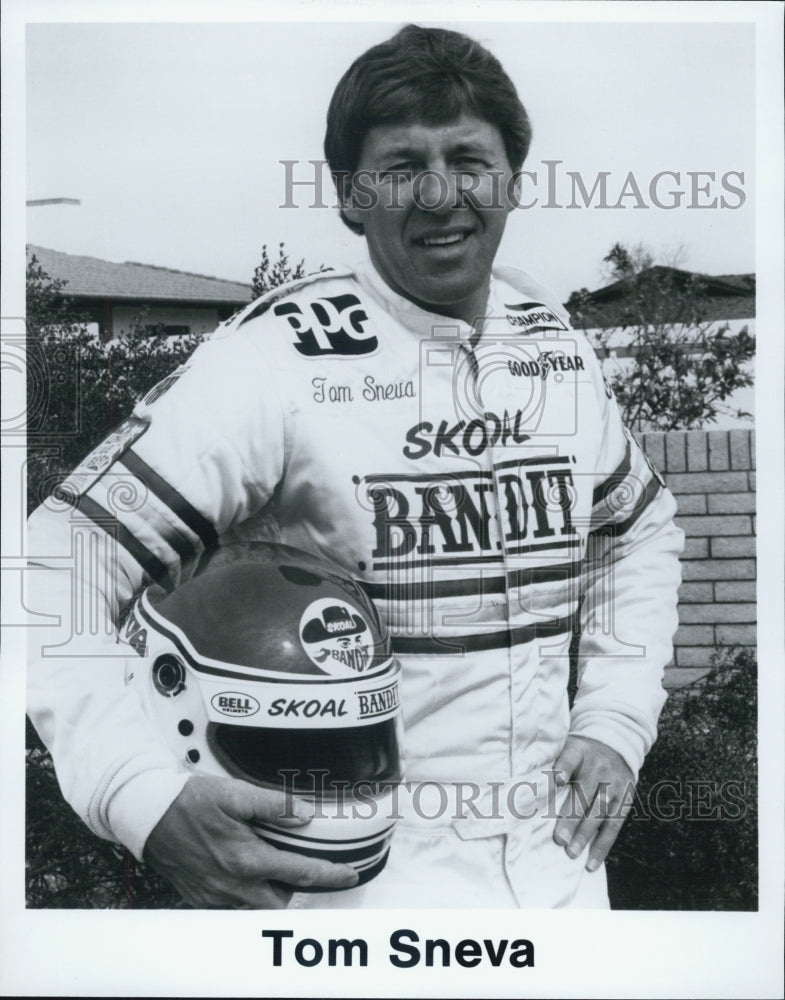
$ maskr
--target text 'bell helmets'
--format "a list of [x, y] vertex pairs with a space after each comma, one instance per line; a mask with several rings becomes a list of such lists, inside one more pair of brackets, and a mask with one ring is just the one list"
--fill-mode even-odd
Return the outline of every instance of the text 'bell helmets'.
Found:
[[130, 658], [126, 677], [184, 770], [239, 778], [261, 786], [298, 794], [313, 803], [316, 817], [305, 827], [292, 829], [259, 822], [262, 837], [279, 848], [353, 865], [364, 883], [380, 872], [386, 863], [394, 825], [393, 786], [401, 780], [399, 678], [400, 666], [392, 654], [388, 632], [366, 593], [338, 567], [290, 547], [265, 542], [226, 545], [205, 554], [195, 575], [170, 593], [153, 584], [142, 593], [126, 619], [120, 636], [142, 659]]

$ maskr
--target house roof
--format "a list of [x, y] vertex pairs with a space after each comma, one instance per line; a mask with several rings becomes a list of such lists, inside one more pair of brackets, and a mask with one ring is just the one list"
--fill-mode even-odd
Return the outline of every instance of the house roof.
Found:
[[46, 273], [51, 277], [68, 282], [64, 291], [70, 298], [105, 299], [152, 302], [185, 302], [197, 304], [223, 304], [237, 307], [250, 302], [252, 295], [251, 285], [184, 271], [133, 262], [118, 263], [87, 256], [69, 254], [39, 246], [27, 245], [28, 256], [34, 255]]
[[649, 287], [655, 289], [659, 283], [660, 287], [678, 292], [697, 280], [700, 282], [700, 297], [703, 320], [708, 321], [755, 318], [756, 279], [754, 274], [725, 275], [713, 276], [657, 265], [637, 274], [633, 279], [625, 278], [586, 294], [579, 303], [571, 299], [566, 307], [575, 321], [588, 321], [591, 326], [623, 326], [635, 321], [632, 317], [637, 311], [631, 308], [632, 292], [637, 294]]

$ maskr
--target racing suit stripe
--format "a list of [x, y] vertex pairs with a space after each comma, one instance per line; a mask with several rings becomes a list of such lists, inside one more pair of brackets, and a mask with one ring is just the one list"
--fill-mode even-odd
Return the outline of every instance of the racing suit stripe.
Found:
[[81, 496], [76, 505], [79, 510], [94, 523], [108, 534], [114, 537], [117, 541], [142, 568], [148, 577], [170, 591], [174, 589], [167, 567], [145, 546], [113, 515], [88, 496]]
[[546, 582], [565, 581], [580, 575], [581, 569], [581, 561], [574, 561], [551, 566], [547, 565], [509, 571], [508, 576], [509, 587], [523, 587], [541, 584]]
[[592, 500], [592, 506], [595, 507], [599, 504], [605, 502], [609, 494], [616, 488], [621, 485], [631, 470], [631, 445], [628, 440], [624, 457], [619, 465], [611, 475], [594, 489]]
[[571, 631], [575, 622], [575, 615], [570, 615], [565, 617], [490, 633], [481, 633], [459, 636], [412, 637], [404, 636], [392, 636], [393, 651], [397, 654], [434, 654], [459, 655], [464, 653], [506, 648], [530, 642], [539, 637], [554, 636]]
[[565, 581], [580, 575], [581, 562], [575, 561], [551, 565], [531, 567], [508, 572], [506, 584], [504, 577], [483, 577], [458, 580], [434, 580], [423, 582], [379, 583], [359, 581], [365, 592], [374, 600], [409, 600], [414, 601], [447, 597], [505, 593], [508, 587], [521, 588], [548, 582]]
[[362, 587], [371, 598], [378, 600], [403, 600], [418, 601], [446, 597], [505, 593], [505, 578], [500, 576], [491, 578], [475, 578], [456, 580], [392, 583], [373, 583], [360, 581]]
[[662, 490], [662, 486], [653, 475], [635, 506], [634, 510], [625, 520], [617, 522], [610, 522], [595, 529], [589, 533], [589, 538], [604, 537], [619, 537], [628, 531], [638, 520], [654, 500], [658, 497]]
[[205, 548], [214, 547], [218, 542], [218, 535], [212, 523], [205, 517], [174, 488], [168, 483], [133, 450], [129, 449], [122, 456], [122, 464], [134, 475], [193, 532], [200, 538]]

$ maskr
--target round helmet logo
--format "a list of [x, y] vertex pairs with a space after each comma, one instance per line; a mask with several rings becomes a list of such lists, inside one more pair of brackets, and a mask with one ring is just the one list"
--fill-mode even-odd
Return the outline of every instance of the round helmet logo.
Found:
[[337, 676], [350, 676], [354, 673], [362, 673], [371, 665], [374, 649], [374, 639], [365, 619], [351, 604], [326, 597], [310, 604], [302, 616], [300, 623], [300, 637], [303, 648], [314, 664], [327, 673]]
[[185, 687], [186, 672], [184, 667], [178, 658], [170, 654], [162, 654], [156, 658], [152, 670], [153, 683], [158, 693], [166, 697], [172, 697], [178, 695]]

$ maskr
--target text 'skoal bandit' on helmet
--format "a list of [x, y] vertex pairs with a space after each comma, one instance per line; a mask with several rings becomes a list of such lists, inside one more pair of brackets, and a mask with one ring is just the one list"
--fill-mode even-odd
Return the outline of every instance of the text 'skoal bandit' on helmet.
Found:
[[261, 835], [276, 847], [353, 865], [364, 883], [380, 872], [386, 863], [394, 824], [393, 785], [401, 780], [399, 674], [386, 629], [366, 593], [339, 568], [295, 549], [271, 543], [227, 545], [207, 554], [194, 577], [170, 593], [155, 585], [140, 595], [122, 629], [121, 640], [131, 645], [142, 659], [130, 658], [127, 678], [184, 769], [200, 773], [229, 775], [266, 787], [291, 791], [314, 802], [316, 817], [304, 828], [260, 824]]

